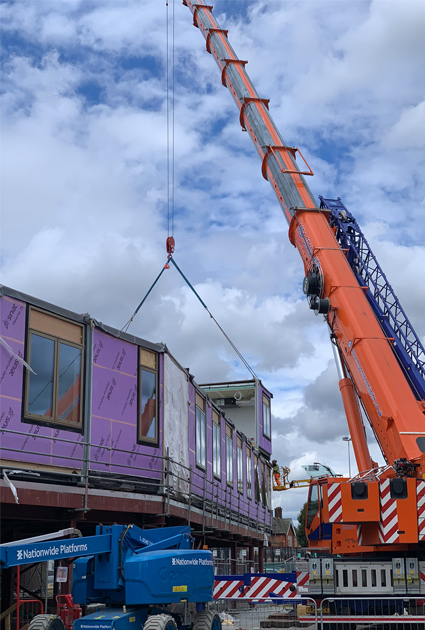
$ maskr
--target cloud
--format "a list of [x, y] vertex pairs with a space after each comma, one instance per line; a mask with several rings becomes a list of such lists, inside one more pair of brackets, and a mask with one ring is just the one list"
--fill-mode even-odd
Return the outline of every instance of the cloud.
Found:
[[425, 101], [421, 101], [418, 105], [409, 107], [402, 112], [398, 120], [388, 132], [386, 139], [384, 139], [384, 144], [391, 150], [398, 150], [421, 149], [425, 148]]

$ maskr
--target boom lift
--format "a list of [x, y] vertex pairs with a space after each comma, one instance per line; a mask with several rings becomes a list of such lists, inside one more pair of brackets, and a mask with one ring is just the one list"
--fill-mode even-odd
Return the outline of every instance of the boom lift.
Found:
[[[118, 525], [106, 526], [98, 525], [94, 536], [83, 537], [70, 540], [54, 540], [54, 535], [49, 535], [40, 540], [26, 539], [0, 545], [0, 567], [7, 568], [42, 561], [75, 558], [73, 566], [72, 599], [77, 604], [103, 603], [107, 606], [101, 613], [97, 612], [74, 621], [73, 630], [101, 630], [113, 629], [124, 630], [143, 626], [144, 630], [176, 630], [187, 625], [182, 616], [168, 611], [165, 606], [182, 602], [196, 602], [198, 611], [194, 621], [194, 630], [221, 630], [221, 624], [218, 616], [205, 609], [205, 603], [213, 600], [214, 573], [213, 558], [211, 551], [192, 549], [193, 540], [190, 534], [190, 527], [172, 527], [148, 530], [143, 530], [133, 525], [126, 526]], [[63, 630], [63, 625], [58, 617], [50, 615], [39, 615], [31, 622], [34, 630]]]
[[[319, 206], [306, 182], [306, 177], [314, 175], [298, 148], [286, 145], [269, 114], [269, 101], [258, 95], [245, 69], [246, 62], [238, 59], [227, 37], [227, 31], [221, 28], [213, 16], [210, 6], [203, 1], [182, 0], [193, 14], [193, 23], [204, 35], [207, 51], [212, 54], [220, 70], [223, 85], [229, 89], [237, 106], [242, 130], [248, 132], [260, 157], [262, 174], [271, 184], [288, 223], [290, 241], [298, 250], [304, 264], [305, 275], [303, 285], [310, 309], [317, 315], [323, 315], [328, 325], [340, 376], [339, 384], [360, 475], [353, 480], [325, 477], [311, 481], [308, 511], [308, 537], [311, 544], [336, 553], [412, 551], [417, 552], [422, 548], [425, 535], [425, 509], [421, 506], [425, 491], [425, 419], [424, 350], [374, 258], [355, 220], [340, 200], [322, 199]], [[369, 454], [361, 409], [368, 419], [387, 464], [379, 469]], [[296, 161], [299, 155], [302, 166]]]

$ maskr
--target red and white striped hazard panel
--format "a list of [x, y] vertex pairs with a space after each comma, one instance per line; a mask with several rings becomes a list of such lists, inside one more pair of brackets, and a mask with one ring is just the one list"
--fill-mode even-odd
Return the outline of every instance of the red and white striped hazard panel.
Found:
[[309, 581], [309, 573], [307, 572], [297, 572], [297, 584], [296, 582], [298, 594], [299, 593], [305, 593], [308, 591]]
[[399, 542], [398, 525], [397, 503], [395, 499], [391, 499], [390, 488], [390, 479], [380, 482], [380, 506], [381, 518], [378, 531], [380, 542], [384, 544], [387, 544]]
[[334, 483], [328, 483], [328, 500], [329, 522], [342, 522], [342, 511], [341, 488], [340, 483]]
[[425, 480], [417, 480], [417, 502], [418, 524], [418, 540], [421, 541], [425, 540]]
[[[290, 589], [293, 583], [263, 575], [261, 576], [253, 576], [251, 579], [251, 586], [244, 585], [243, 579], [222, 579], [216, 578], [214, 585], [213, 599], [230, 599], [257, 600], [268, 599], [272, 597], [287, 598], [292, 598], [297, 596], [297, 590]], [[303, 586], [308, 580], [308, 572], [303, 579]], [[297, 575], [297, 584], [299, 584], [298, 579]]]

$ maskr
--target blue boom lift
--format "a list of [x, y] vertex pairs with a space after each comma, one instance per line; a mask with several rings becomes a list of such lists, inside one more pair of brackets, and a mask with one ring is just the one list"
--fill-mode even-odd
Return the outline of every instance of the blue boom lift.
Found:
[[[61, 532], [36, 539], [26, 539], [0, 545], [0, 567], [5, 568], [43, 561], [73, 558], [72, 595], [74, 602], [83, 605], [102, 603], [106, 605], [105, 609], [74, 621], [74, 630], [139, 630], [177, 630], [190, 627], [196, 630], [221, 630], [220, 618], [212, 611], [207, 610], [205, 604], [213, 600], [214, 572], [212, 552], [205, 550], [194, 550], [189, 526], [145, 530], [133, 525], [126, 526], [120, 525], [104, 526], [98, 525], [94, 536], [57, 540]], [[65, 630], [61, 619], [53, 615], [38, 615], [30, 624], [31, 630]], [[195, 602], [197, 612], [193, 623], [187, 623], [183, 616], [169, 611], [166, 606], [182, 602]]]

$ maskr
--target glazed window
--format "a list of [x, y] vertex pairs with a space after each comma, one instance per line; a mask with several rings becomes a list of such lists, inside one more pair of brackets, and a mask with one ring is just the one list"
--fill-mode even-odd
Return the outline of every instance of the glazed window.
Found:
[[196, 465], [206, 469], [206, 427], [205, 404], [205, 400], [196, 392], [196, 425], [195, 429], [196, 435]]
[[26, 375], [25, 418], [29, 420], [37, 420], [57, 425], [79, 428], [82, 426], [82, 407], [81, 402], [83, 387], [83, 364], [84, 330], [83, 326], [30, 307], [29, 315], [27, 360], [35, 374], [28, 370]]
[[258, 460], [258, 456], [254, 455], [254, 474], [255, 478], [254, 480], [255, 486], [254, 491], [255, 489], [255, 499], [256, 503], [260, 503], [260, 480], [259, 471]]
[[237, 436], [237, 488], [239, 493], [243, 493], [243, 459], [242, 442], [241, 438]]
[[214, 411], [212, 412], [213, 426], [213, 472], [216, 477], [221, 478], [221, 441], [220, 420], [220, 416]]
[[151, 443], [158, 443], [158, 400], [157, 396], [158, 382], [158, 354], [144, 348], [139, 348], [139, 381], [138, 385], [139, 397], [139, 425], [138, 432], [139, 441]]
[[306, 527], [310, 528], [311, 525], [315, 516], [318, 512], [319, 507], [318, 492], [318, 488], [317, 484], [315, 484], [310, 486], [310, 494], [308, 502], [307, 512]]
[[246, 454], [247, 476], [247, 497], [252, 500], [252, 466], [251, 453], [251, 449], [247, 447], [246, 450]]
[[264, 436], [270, 439], [271, 437], [271, 421], [270, 404], [270, 400], [267, 396], [263, 394], [263, 432]]
[[266, 477], [265, 466], [264, 462], [261, 462], [261, 494], [262, 502], [264, 507], [267, 507], [267, 488], [266, 486], [267, 482]]
[[226, 464], [227, 482], [229, 485], [233, 485], [233, 432], [231, 427], [226, 424]]

